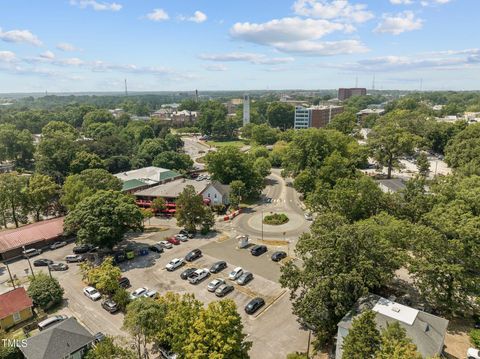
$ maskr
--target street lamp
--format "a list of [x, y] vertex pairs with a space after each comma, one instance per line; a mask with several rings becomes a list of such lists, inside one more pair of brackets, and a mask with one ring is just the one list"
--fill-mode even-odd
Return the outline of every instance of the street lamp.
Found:
[[[26, 256], [30, 269], [31, 272], [34, 279], [35, 279], [35, 275], [31, 264], [29, 255], [27, 254]], [[25, 250], [26, 252], [25, 246], [22, 246], [22, 247], [25, 254]]]

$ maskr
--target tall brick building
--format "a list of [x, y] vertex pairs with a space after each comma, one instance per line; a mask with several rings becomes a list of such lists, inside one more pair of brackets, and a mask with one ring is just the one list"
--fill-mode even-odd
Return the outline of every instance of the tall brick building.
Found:
[[311, 127], [318, 128], [322, 128], [326, 127], [329, 122], [338, 114], [343, 112], [343, 106], [315, 106], [307, 108], [298, 105], [295, 109], [294, 129], [298, 129], [311, 128]]
[[364, 96], [368, 93], [366, 88], [339, 88], [338, 93], [338, 98], [341, 102], [342, 101], [349, 99], [350, 97], [357, 96]]

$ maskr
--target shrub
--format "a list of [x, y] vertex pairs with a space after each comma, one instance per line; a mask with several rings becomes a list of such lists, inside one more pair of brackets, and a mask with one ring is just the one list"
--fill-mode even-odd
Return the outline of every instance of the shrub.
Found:
[[276, 213], [274, 214], [265, 216], [263, 221], [264, 221], [265, 224], [274, 225], [279, 225], [287, 223], [289, 220], [288, 216], [282, 213]]
[[480, 329], [474, 329], [469, 332], [470, 337], [470, 340], [472, 344], [475, 348], [480, 348]]

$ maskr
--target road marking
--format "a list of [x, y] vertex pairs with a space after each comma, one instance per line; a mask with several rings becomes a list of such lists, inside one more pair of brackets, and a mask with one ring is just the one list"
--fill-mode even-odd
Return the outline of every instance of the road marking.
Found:
[[266, 306], [264, 310], [263, 310], [255, 316], [254, 317], [252, 320], [256, 320], [258, 318], [270, 309], [273, 305], [274, 304], [283, 296], [288, 292], [285, 290], [283, 290], [271, 303]]

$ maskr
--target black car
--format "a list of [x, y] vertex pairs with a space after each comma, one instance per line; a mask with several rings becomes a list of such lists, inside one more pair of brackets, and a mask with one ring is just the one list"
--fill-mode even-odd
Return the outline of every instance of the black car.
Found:
[[255, 245], [251, 250], [251, 254], [254, 256], [259, 256], [264, 253], [267, 252], [267, 247], [264, 245]]
[[197, 269], [198, 268], [187, 268], [187, 269], [183, 271], [180, 275], [181, 279], [185, 280], [193, 274]]
[[202, 257], [202, 253], [200, 249], [194, 249], [185, 256], [185, 260], [189, 262], [191, 262], [201, 257]]
[[221, 271], [226, 268], [227, 268], [227, 263], [224, 261], [220, 261], [215, 263], [214, 263], [210, 269], [210, 272], [213, 273], [217, 273]]
[[253, 299], [245, 306], [245, 312], [248, 314], [253, 314], [260, 308], [265, 305], [265, 302], [263, 298], [257, 297]]
[[113, 300], [109, 299], [107, 299], [101, 303], [101, 306], [107, 311], [112, 314], [118, 311], [119, 309], [117, 305]]
[[158, 244], [154, 244], [150, 246], [149, 245], [149, 250], [153, 252], [159, 253], [163, 253], [164, 250], [163, 247]]
[[190, 239], [195, 237], [195, 234], [184, 229], [183, 229], [179, 231], [179, 235], [180, 234], [186, 235], [189, 239], [190, 237]]
[[34, 267], [47, 266], [54, 263], [52, 262], [54, 261], [47, 259], [38, 259], [33, 262]]
[[94, 248], [90, 245], [86, 244], [81, 244], [83, 245], [75, 246], [73, 249], [73, 253], [76, 254], [82, 254], [87, 253], [93, 249]]
[[121, 277], [118, 281], [120, 286], [123, 288], [127, 288], [130, 287], [130, 283], [129, 279], [125, 277]]
[[282, 251], [276, 251], [278, 252], [274, 252], [271, 257], [272, 261], [277, 262], [278, 262], [287, 257], [287, 253]]
[[63, 263], [51, 263], [53, 264], [49, 264], [48, 266], [51, 271], [64, 271], [69, 269], [68, 265]]
[[227, 284], [223, 284], [215, 291], [215, 295], [218, 297], [223, 297], [234, 290], [234, 287], [231, 285]]

